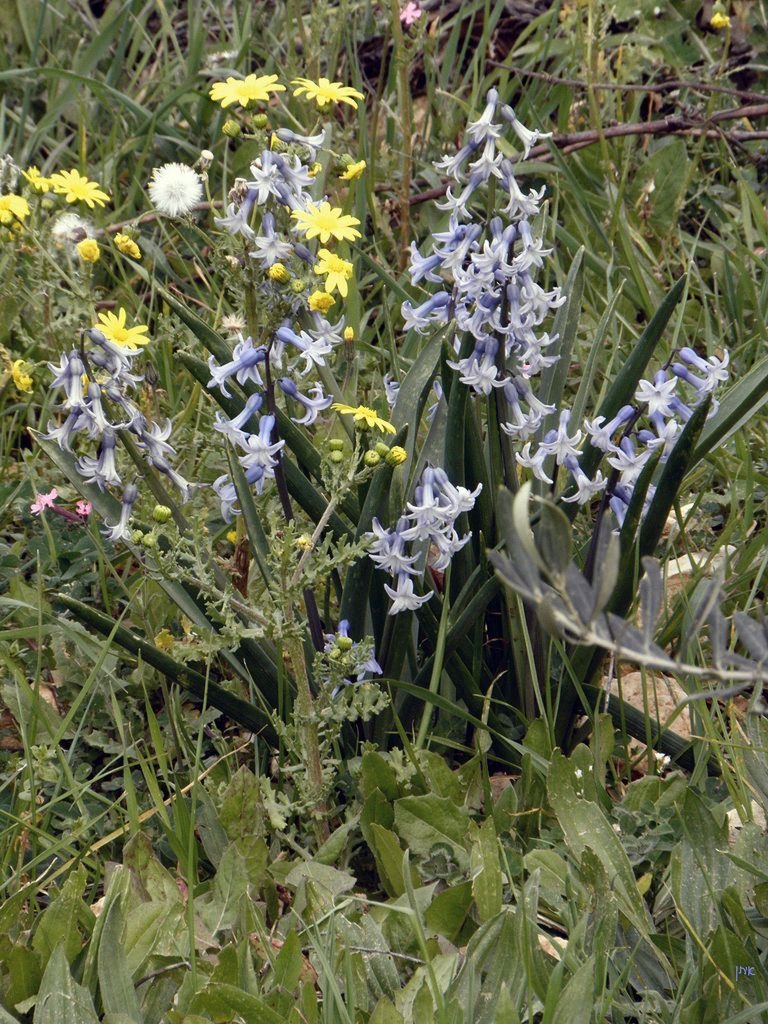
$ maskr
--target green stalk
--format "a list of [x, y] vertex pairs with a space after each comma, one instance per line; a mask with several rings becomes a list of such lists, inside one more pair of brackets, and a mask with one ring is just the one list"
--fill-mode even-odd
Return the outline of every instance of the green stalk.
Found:
[[[433, 694], [437, 693], [443, 669], [450, 608], [450, 577], [451, 567], [449, 563], [445, 573], [443, 602], [436, 647], [428, 691]], [[414, 745], [417, 750], [423, 748], [432, 715], [432, 708], [429, 703], [425, 703], [417, 736]]]
[[400, 0], [391, 0], [390, 4], [399, 107], [402, 127], [402, 170], [400, 188], [400, 222], [399, 226], [400, 246], [398, 265], [400, 272], [404, 270], [408, 261], [411, 231], [410, 222], [410, 198], [412, 171], [412, 151], [413, 117], [410, 88], [408, 60], [404, 35], [400, 18]]

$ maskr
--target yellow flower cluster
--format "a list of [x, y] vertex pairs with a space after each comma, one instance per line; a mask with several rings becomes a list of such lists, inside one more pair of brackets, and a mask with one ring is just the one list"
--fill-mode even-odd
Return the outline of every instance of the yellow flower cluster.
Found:
[[[252, 103], [269, 101], [271, 93], [285, 91], [285, 86], [278, 83], [278, 76], [274, 74], [258, 76], [254, 74], [250, 74], [243, 79], [229, 77], [223, 82], [215, 82], [209, 92], [210, 98], [225, 108], [236, 104], [245, 108]], [[331, 103], [345, 103], [357, 108], [356, 100], [365, 98], [360, 92], [339, 82], [332, 82], [322, 76], [317, 83], [304, 77], [293, 80], [294, 96], [306, 95], [308, 99], [314, 100], [321, 109]]]

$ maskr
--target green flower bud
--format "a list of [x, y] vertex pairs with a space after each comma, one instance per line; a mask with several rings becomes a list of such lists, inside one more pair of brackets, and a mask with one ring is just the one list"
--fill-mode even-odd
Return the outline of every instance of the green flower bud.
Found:
[[150, 549], [157, 547], [157, 539], [155, 535], [151, 533], [146, 533], [148, 534], [144, 534], [141, 542], [144, 547]]
[[293, 278], [290, 283], [290, 290], [296, 294], [302, 294], [304, 291], [306, 286], [304, 281], [297, 278]]
[[258, 129], [262, 129], [266, 128], [268, 123], [268, 119], [267, 115], [263, 113], [258, 113], [253, 118], [253, 125]]
[[171, 519], [172, 513], [169, 507], [162, 505], [156, 505], [153, 510], [152, 517], [154, 521], [161, 524], [166, 523]]
[[222, 134], [229, 138], [236, 139], [242, 134], [242, 129], [239, 123], [231, 119], [226, 121], [222, 127]]
[[365, 453], [363, 461], [366, 467], [372, 468], [377, 466], [381, 461], [381, 457], [376, 450], [370, 450]]
[[141, 543], [144, 537], [144, 533], [140, 530], [134, 530], [131, 536], [131, 539], [134, 544], [138, 544]]
[[340, 636], [336, 639], [336, 644], [339, 650], [343, 652], [349, 651], [353, 645], [353, 641], [350, 637]]
[[343, 462], [345, 457], [342, 451], [331, 451], [329, 455], [329, 460], [335, 464], [339, 464]]
[[342, 451], [344, 447], [344, 441], [341, 439], [330, 439], [328, 442], [328, 446], [331, 451]]
[[386, 444], [382, 442], [378, 442], [375, 446], [374, 450], [378, 453], [381, 458], [385, 458], [389, 453], [390, 449]]

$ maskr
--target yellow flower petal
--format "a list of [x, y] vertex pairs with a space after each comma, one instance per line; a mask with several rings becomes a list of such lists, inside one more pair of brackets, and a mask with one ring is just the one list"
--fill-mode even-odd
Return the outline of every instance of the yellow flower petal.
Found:
[[331, 102], [343, 102], [357, 109], [356, 99], [364, 99], [363, 94], [358, 91], [339, 82], [331, 82], [328, 78], [321, 77], [317, 83], [305, 78], [299, 78], [291, 82], [297, 87], [294, 91], [294, 96], [306, 95], [308, 99], [314, 100], [321, 109]]

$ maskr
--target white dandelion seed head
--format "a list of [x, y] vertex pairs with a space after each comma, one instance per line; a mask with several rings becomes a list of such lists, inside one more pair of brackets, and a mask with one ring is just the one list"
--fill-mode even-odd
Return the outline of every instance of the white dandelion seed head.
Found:
[[72, 248], [85, 239], [94, 237], [94, 228], [91, 222], [83, 218], [75, 212], [65, 212], [58, 216], [53, 223], [51, 229], [51, 236], [55, 245], [61, 248]]
[[221, 330], [228, 335], [241, 336], [245, 330], [246, 326], [244, 317], [236, 313], [226, 314], [222, 317], [221, 324]]
[[160, 213], [173, 217], [188, 215], [203, 198], [203, 186], [199, 174], [190, 166], [179, 163], [168, 163], [159, 168], [155, 168], [148, 186], [150, 198], [154, 206]]

